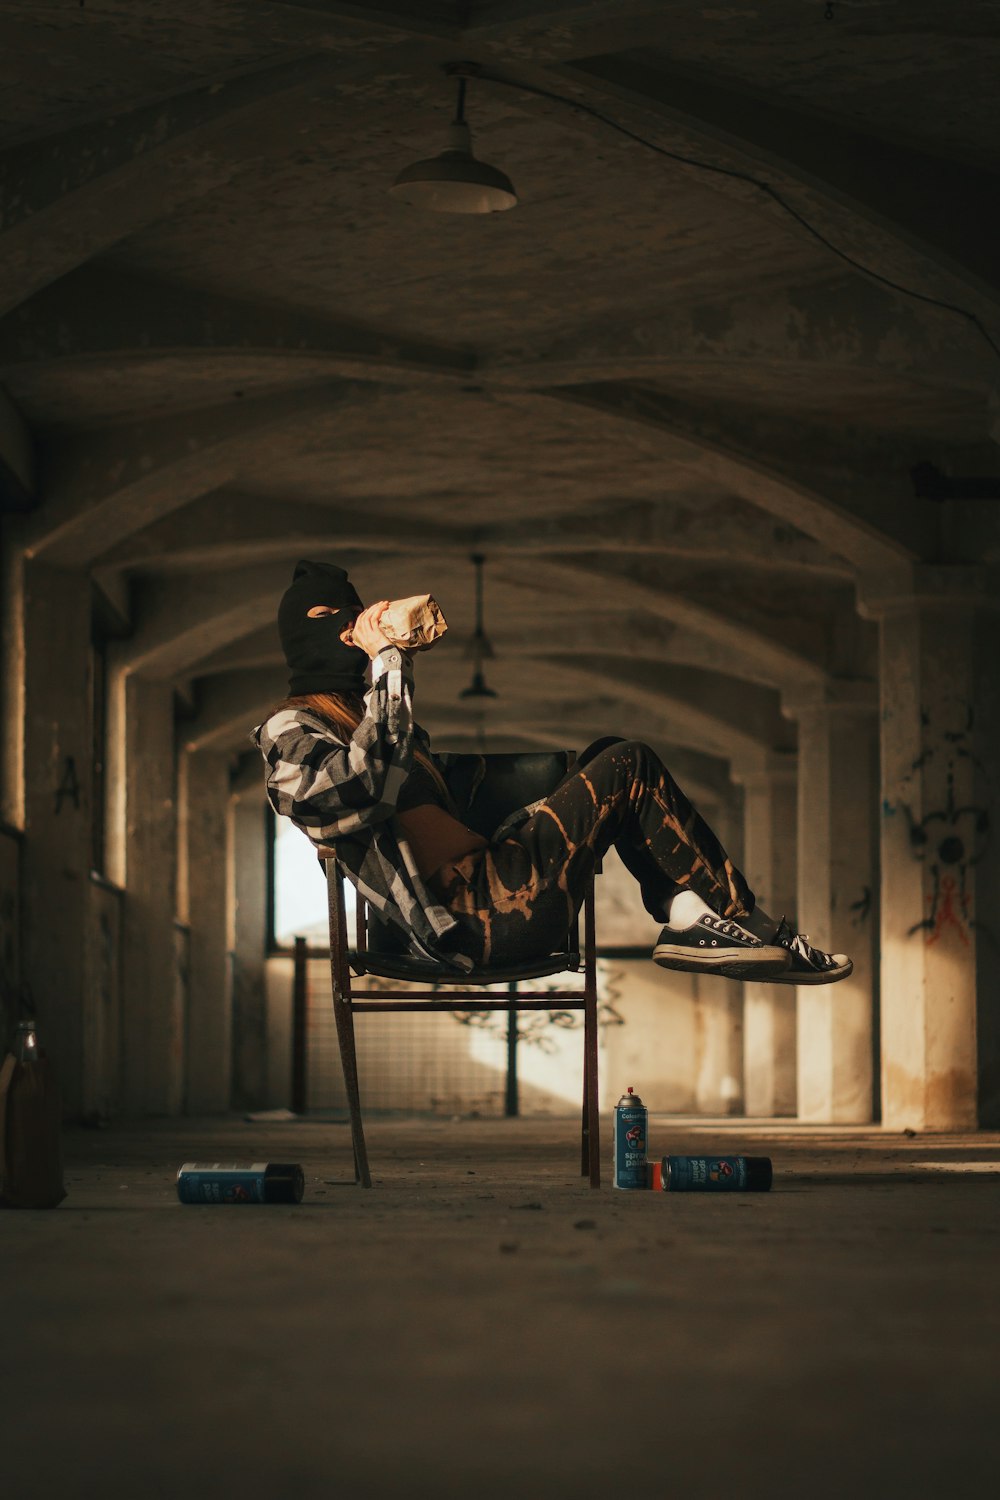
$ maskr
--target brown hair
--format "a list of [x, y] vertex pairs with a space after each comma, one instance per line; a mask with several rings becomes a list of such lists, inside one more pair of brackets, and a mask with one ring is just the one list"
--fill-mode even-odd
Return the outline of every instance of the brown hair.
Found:
[[[266, 716], [270, 718], [273, 714], [287, 709], [306, 708], [330, 720], [349, 735], [353, 735], [364, 715], [364, 703], [361, 695], [349, 694], [318, 693], [291, 696], [282, 701]], [[439, 770], [422, 750], [415, 748], [413, 754], [415, 761], [429, 773], [441, 792], [448, 797], [448, 788]]]

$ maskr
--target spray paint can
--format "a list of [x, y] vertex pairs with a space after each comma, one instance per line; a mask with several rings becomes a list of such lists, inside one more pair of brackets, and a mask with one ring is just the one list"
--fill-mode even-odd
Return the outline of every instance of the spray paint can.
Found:
[[626, 1094], [620, 1098], [615, 1108], [614, 1153], [614, 1187], [621, 1189], [645, 1189], [648, 1185], [646, 1150], [648, 1134], [648, 1112], [640, 1097], [629, 1087]]
[[772, 1184], [772, 1164], [769, 1157], [731, 1157], [668, 1156], [651, 1163], [650, 1188], [673, 1192], [686, 1191], [768, 1191]]
[[299, 1164], [259, 1163], [246, 1164], [226, 1162], [209, 1163], [187, 1162], [180, 1167], [177, 1174], [177, 1193], [180, 1201], [189, 1205], [244, 1203], [267, 1204], [291, 1204], [300, 1202], [304, 1192], [304, 1174]]

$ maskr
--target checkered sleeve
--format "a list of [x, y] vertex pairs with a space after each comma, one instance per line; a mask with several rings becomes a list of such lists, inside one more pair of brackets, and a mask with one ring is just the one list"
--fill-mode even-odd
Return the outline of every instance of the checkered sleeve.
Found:
[[266, 791], [275, 813], [289, 817], [319, 845], [387, 820], [393, 813], [401, 789], [411, 769], [414, 740], [412, 704], [412, 664], [407, 654], [389, 647], [380, 654], [364, 717], [349, 740], [338, 739], [333, 725], [306, 708], [288, 708], [275, 713], [257, 730], [257, 742], [266, 763]]

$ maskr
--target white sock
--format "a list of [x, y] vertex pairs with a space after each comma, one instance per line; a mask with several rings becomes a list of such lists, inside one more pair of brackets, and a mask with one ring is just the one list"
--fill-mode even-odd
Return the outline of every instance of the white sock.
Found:
[[703, 899], [691, 890], [682, 890], [671, 898], [667, 911], [667, 925], [674, 930], [683, 930], [693, 926], [704, 914], [716, 915]]

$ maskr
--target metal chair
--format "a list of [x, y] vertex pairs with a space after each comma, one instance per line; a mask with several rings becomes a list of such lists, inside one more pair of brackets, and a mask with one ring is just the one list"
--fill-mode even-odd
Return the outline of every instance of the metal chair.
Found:
[[[354, 1027], [354, 1014], [428, 1011], [509, 1010], [512, 1027], [518, 1010], [582, 1010], [584, 1014], [584, 1053], [581, 1170], [593, 1189], [600, 1187], [596, 949], [593, 878], [589, 883], [583, 905], [582, 988], [554, 993], [514, 991], [520, 981], [582, 969], [578, 917], [560, 950], [534, 962], [508, 967], [483, 967], [462, 975], [426, 958], [410, 955], [404, 934], [381, 919], [358, 897], [355, 947], [349, 948], [342, 876], [334, 856], [326, 859], [333, 1003], [352, 1132], [356, 1179], [365, 1189], [372, 1186], [362, 1119]], [[571, 752], [443, 756], [445, 776], [466, 825], [489, 838], [510, 813], [551, 793], [567, 773], [574, 758]], [[352, 991], [352, 974], [370, 975], [422, 985], [402, 999], [398, 990], [369, 989], [356, 999]], [[481, 987], [501, 982], [511, 985], [513, 993], [503, 1000], [481, 996]], [[438, 992], [437, 986], [448, 986], [447, 998]]]

